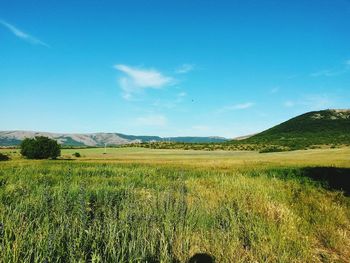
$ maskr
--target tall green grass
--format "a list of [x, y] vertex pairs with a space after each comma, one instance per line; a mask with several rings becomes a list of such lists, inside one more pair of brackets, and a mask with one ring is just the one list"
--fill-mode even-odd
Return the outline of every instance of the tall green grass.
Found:
[[231, 171], [204, 170], [162, 165], [84, 163], [72, 161], [46, 161], [18, 163], [14, 161], [0, 167], [0, 262], [186, 262], [193, 254], [201, 252], [210, 254], [219, 262], [346, 262], [350, 257], [350, 200], [340, 192], [327, 190], [309, 180], [302, 179], [297, 173], [298, 169], [260, 169], [254, 167]]

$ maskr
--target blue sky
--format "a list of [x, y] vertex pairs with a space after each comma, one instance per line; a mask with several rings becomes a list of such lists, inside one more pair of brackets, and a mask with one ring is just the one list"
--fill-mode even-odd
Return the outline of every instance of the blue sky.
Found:
[[0, 130], [29, 130], [59, 132], [117, 132], [140, 135], [181, 136], [187, 135], [232, 137], [258, 132], [304, 112], [329, 108], [350, 108], [350, 1], [346, 0], [226, 1], [189, 0], [183, 1], [142, 1], [94, 1], [0, 0]]

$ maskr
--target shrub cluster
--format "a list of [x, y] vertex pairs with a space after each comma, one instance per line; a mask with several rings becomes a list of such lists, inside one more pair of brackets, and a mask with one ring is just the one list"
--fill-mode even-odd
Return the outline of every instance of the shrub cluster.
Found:
[[0, 161], [6, 161], [10, 159], [6, 154], [0, 153]]
[[27, 138], [23, 140], [20, 146], [21, 146], [21, 154], [27, 158], [30, 159], [46, 159], [50, 158], [55, 159], [61, 154], [61, 150], [60, 145], [56, 142], [58, 141], [42, 136], [37, 136], [39, 137], [31, 138]]
[[78, 158], [82, 156], [81, 155], [79, 152], [76, 152], [72, 154], [73, 156]]
[[281, 152], [291, 150], [289, 149], [284, 147], [272, 145], [270, 146], [266, 146], [268, 147], [263, 148], [258, 152], [261, 153], [266, 153], [277, 152]]

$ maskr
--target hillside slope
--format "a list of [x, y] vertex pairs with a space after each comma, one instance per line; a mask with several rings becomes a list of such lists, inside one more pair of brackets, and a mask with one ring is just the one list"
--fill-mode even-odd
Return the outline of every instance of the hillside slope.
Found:
[[297, 149], [311, 146], [312, 145], [317, 145], [334, 144], [338, 145], [343, 144], [350, 144], [350, 110], [324, 110], [320, 111], [315, 111], [306, 113], [291, 119], [242, 141], [240, 143], [262, 144], [286, 146], [292, 149]]

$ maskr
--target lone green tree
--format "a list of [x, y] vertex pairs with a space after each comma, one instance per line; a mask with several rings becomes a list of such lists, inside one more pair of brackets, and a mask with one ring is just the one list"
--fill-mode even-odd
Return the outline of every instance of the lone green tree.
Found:
[[23, 140], [20, 146], [21, 146], [21, 154], [27, 158], [30, 159], [46, 159], [50, 158], [55, 159], [61, 154], [61, 150], [60, 145], [56, 142], [58, 141], [42, 136], [38, 136], [34, 138], [27, 138]]

